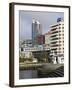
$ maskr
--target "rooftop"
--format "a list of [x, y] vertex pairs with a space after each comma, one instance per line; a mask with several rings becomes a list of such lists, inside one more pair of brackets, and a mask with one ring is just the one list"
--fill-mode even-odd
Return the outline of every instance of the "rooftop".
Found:
[[40, 22], [34, 18], [32, 19], [32, 23], [35, 23], [40, 24]]

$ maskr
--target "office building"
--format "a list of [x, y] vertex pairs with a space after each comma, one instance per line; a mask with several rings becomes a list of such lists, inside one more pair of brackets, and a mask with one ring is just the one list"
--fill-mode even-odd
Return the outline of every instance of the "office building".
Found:
[[49, 48], [50, 46], [50, 39], [51, 31], [49, 31], [43, 35], [45, 35], [45, 44], [47, 47], [47, 44]]
[[45, 36], [43, 35], [39, 35], [38, 38], [38, 44], [41, 45], [45, 43]]
[[64, 23], [63, 19], [59, 18], [57, 19], [57, 23], [53, 25], [50, 26], [51, 33], [50, 40], [50, 46], [52, 50], [53, 50], [56, 55], [64, 55]]
[[32, 45], [34, 45], [38, 44], [38, 38], [41, 34], [42, 36], [42, 27], [39, 21], [34, 19], [33, 18], [32, 25]]

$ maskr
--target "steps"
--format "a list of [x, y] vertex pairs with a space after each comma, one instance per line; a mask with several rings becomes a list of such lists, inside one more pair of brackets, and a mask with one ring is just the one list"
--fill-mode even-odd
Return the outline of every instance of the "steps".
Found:
[[44, 72], [39, 71], [38, 74], [39, 79], [40, 78], [44, 78], [53, 77], [63, 77], [64, 75], [64, 66], [59, 67], [58, 69], [54, 70], [51, 72], [46, 72], [42, 71]]

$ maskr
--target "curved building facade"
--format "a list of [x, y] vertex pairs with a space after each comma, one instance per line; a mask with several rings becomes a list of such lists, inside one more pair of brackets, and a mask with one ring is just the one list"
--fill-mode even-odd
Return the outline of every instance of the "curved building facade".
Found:
[[38, 38], [41, 34], [42, 35], [41, 23], [40, 25], [39, 21], [35, 20], [36, 19], [33, 19], [32, 24], [32, 45], [37, 45], [38, 43]]

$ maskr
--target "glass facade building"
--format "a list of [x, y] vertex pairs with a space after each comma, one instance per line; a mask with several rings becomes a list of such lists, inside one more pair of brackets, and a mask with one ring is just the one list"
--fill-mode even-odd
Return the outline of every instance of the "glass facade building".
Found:
[[41, 23], [40, 25], [39, 21], [35, 20], [36, 19], [33, 19], [32, 24], [32, 45], [37, 45], [38, 43], [38, 38], [41, 34], [42, 35]]

